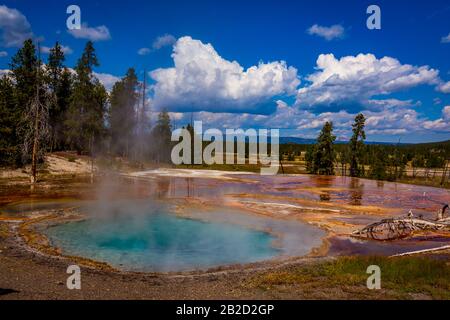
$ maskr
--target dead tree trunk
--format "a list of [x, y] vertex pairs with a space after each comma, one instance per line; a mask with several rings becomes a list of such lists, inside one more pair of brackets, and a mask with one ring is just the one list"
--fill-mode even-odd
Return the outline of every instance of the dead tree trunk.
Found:
[[89, 140], [90, 147], [91, 165], [91, 171], [90, 178], [92, 184], [94, 181], [94, 154], [93, 150], [94, 140], [94, 136], [95, 135], [91, 134], [90, 141]]
[[30, 179], [31, 184], [35, 184], [37, 181], [37, 163], [38, 143], [38, 137], [39, 133], [38, 122], [39, 124], [38, 117], [39, 117], [38, 112], [36, 112], [34, 122], [34, 126], [33, 132], [34, 130], [33, 139], [32, 156], [31, 171], [31, 175]]
[[440, 184], [442, 187], [445, 183], [447, 178], [448, 167], [449, 165], [449, 161], [447, 161], [446, 160], [445, 165], [443, 169], [443, 172]]
[[43, 141], [47, 138], [48, 130], [48, 102], [45, 98], [41, 103], [41, 96], [42, 92], [40, 74], [40, 48], [39, 51], [39, 56], [36, 74], [36, 90], [35, 95], [31, 100], [29, 104], [28, 109], [25, 115], [25, 129], [23, 150], [23, 154], [28, 158], [30, 149], [31, 147], [31, 164], [30, 181], [33, 186], [37, 181], [37, 164], [42, 154], [44, 149], [42, 145]]
[[380, 221], [369, 225], [360, 230], [355, 231], [351, 234], [356, 237], [365, 238], [376, 240], [392, 240], [404, 238], [410, 236], [413, 232], [420, 231], [429, 231], [450, 230], [450, 218], [442, 218], [436, 221], [432, 221], [420, 218], [407, 217], [405, 218], [400, 218], [384, 219]]

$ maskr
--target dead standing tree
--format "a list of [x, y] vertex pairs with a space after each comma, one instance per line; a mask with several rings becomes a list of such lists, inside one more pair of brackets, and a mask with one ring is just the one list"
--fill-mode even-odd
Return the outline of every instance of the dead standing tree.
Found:
[[38, 50], [39, 54], [36, 75], [36, 91], [29, 104], [24, 116], [24, 135], [23, 154], [26, 159], [28, 159], [31, 151], [31, 165], [30, 180], [31, 184], [35, 184], [37, 181], [37, 164], [39, 159], [43, 158], [45, 151], [44, 144], [48, 137], [49, 133], [48, 127], [49, 115], [49, 105], [48, 100], [42, 97], [45, 93], [42, 88], [40, 75], [41, 71], [40, 48], [38, 44]]

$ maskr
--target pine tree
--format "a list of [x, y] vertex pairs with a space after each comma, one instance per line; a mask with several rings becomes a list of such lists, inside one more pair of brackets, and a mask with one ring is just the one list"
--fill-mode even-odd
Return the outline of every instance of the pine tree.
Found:
[[137, 117], [136, 107], [137, 105], [139, 96], [137, 93], [138, 81], [134, 69], [130, 68], [127, 72], [126, 76], [120, 81], [115, 83], [110, 96], [110, 130], [113, 143], [112, 148], [113, 152], [122, 156], [129, 157], [134, 145], [133, 146]]
[[334, 175], [334, 166], [335, 156], [334, 149], [333, 145], [336, 138], [332, 133], [333, 127], [331, 122], [326, 122], [323, 127], [320, 133], [315, 146], [313, 154], [313, 172], [318, 174], [325, 175]]
[[107, 97], [107, 93], [104, 87], [92, 73], [94, 67], [99, 65], [92, 42], [88, 41], [81, 58], [78, 61], [75, 71], [76, 71], [70, 103], [65, 123], [67, 130], [67, 138], [70, 145], [80, 153], [86, 151], [93, 155], [94, 147], [105, 133], [105, 116]]
[[21, 142], [19, 137], [18, 130], [21, 118], [21, 114], [16, 107], [14, 92], [14, 85], [10, 78], [5, 74], [0, 80], [0, 165], [14, 165], [19, 166], [21, 161], [21, 155], [20, 150]]
[[386, 170], [388, 155], [386, 154], [386, 150], [381, 147], [375, 145], [370, 153], [371, 158], [370, 165], [369, 177], [373, 179], [381, 180], [385, 180], [387, 176]]
[[309, 173], [315, 173], [314, 170], [314, 158], [315, 146], [313, 145], [309, 146], [308, 145], [305, 155], [306, 171]]
[[23, 113], [31, 100], [35, 94], [37, 77], [37, 65], [38, 63], [36, 55], [36, 50], [32, 40], [30, 39], [24, 41], [23, 47], [19, 49], [15, 56], [13, 56], [10, 65], [12, 79], [15, 84], [15, 94], [16, 106], [18, 110]]
[[156, 124], [152, 131], [152, 135], [153, 143], [156, 149], [155, 155], [158, 162], [170, 162], [171, 144], [171, 135], [172, 129], [170, 121], [170, 117], [167, 111], [168, 110], [164, 110], [158, 115], [158, 119]]
[[47, 66], [47, 79], [52, 98], [49, 111], [49, 121], [50, 129], [51, 149], [61, 150], [65, 147], [64, 122], [70, 99], [72, 82], [72, 78], [70, 72], [63, 64], [65, 60], [64, 53], [60, 45], [57, 41], [55, 45], [50, 51]]
[[364, 165], [361, 160], [362, 160], [364, 145], [364, 140], [366, 137], [364, 129], [365, 125], [365, 116], [361, 113], [355, 117], [355, 120], [352, 126], [353, 135], [352, 136], [349, 143], [350, 147], [350, 175], [353, 177], [357, 177], [362, 175], [364, 171]]

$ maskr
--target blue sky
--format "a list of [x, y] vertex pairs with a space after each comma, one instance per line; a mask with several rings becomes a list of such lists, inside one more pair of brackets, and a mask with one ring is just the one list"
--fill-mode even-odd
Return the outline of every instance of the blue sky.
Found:
[[[136, 68], [141, 76], [146, 68], [152, 86], [148, 96], [153, 111], [168, 107], [176, 124], [181, 125], [190, 120], [190, 111], [195, 111], [194, 117], [210, 127], [252, 127], [281, 128], [283, 136], [315, 137], [325, 120], [334, 121], [336, 135], [343, 140], [349, 136], [351, 122], [357, 112], [362, 112], [367, 116], [367, 140], [417, 142], [450, 139], [450, 3], [445, 1], [301, 1], [141, 1], [2, 1], [0, 9], [0, 69], [5, 70], [20, 41], [30, 35], [40, 40], [44, 50], [58, 41], [67, 48], [67, 66], [73, 67], [88, 39], [93, 40], [101, 65], [95, 70], [99, 78], [108, 87], [130, 67]], [[76, 3], [81, 9], [82, 32], [68, 32], [66, 25], [66, 7]], [[366, 26], [366, 7], [376, 3], [381, 9], [381, 30], [369, 30]]]

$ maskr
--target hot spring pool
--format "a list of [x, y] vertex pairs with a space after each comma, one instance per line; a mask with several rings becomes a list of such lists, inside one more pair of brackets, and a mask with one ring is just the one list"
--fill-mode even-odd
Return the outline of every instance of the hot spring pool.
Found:
[[107, 209], [103, 208], [108, 214], [91, 215], [86, 220], [61, 224], [49, 227], [45, 232], [53, 245], [62, 249], [62, 253], [85, 257], [100, 261], [106, 262], [119, 269], [141, 271], [181, 271], [199, 269], [229, 264], [254, 262], [273, 258], [281, 252], [273, 246], [275, 237], [269, 233], [248, 228], [241, 225], [219, 222], [207, 222], [200, 220], [180, 217], [167, 211], [166, 207], [142, 206], [134, 205], [131, 211], [129, 204], [120, 206], [111, 206]]

